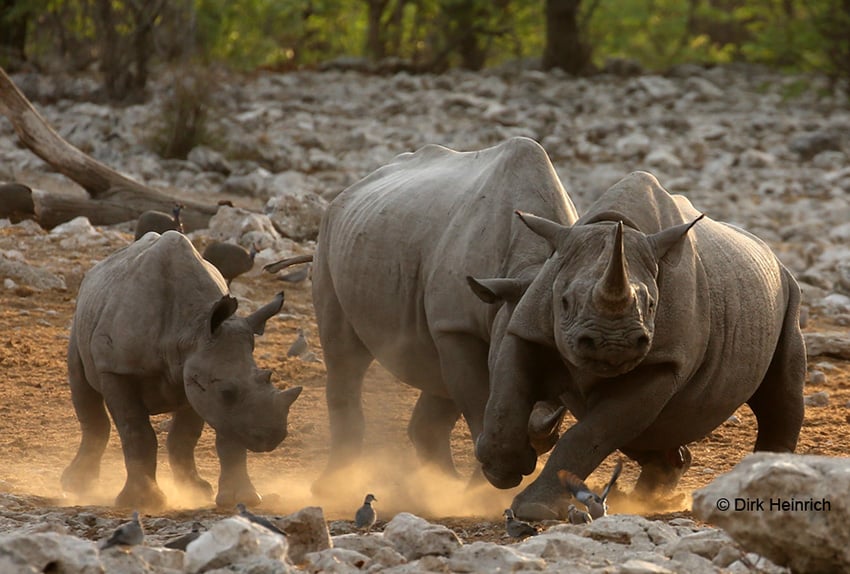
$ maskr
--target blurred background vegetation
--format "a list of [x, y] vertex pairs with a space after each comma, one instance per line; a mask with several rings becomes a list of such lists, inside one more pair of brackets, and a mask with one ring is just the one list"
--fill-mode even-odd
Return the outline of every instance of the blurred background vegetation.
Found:
[[105, 95], [116, 102], [143, 91], [151, 65], [197, 63], [222, 65], [242, 71], [295, 69], [345, 61], [381, 64], [383, 69], [438, 72], [454, 67], [478, 69], [518, 60], [535, 60], [545, 69], [557, 67], [574, 74], [591, 74], [617, 65], [659, 71], [684, 63], [713, 64], [732, 62], [760, 63], [788, 71], [819, 71], [835, 79], [850, 79], [850, 0], [274, 0], [0, 0], [0, 62], [7, 70], [26, 69], [73, 72], [97, 68], [102, 73]]

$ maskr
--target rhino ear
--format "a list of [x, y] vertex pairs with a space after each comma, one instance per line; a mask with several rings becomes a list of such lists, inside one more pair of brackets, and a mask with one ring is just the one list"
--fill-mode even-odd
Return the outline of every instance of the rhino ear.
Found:
[[236, 312], [238, 305], [237, 299], [229, 295], [225, 295], [216, 302], [211, 311], [209, 320], [210, 332], [213, 335], [223, 322], [230, 317]]
[[524, 224], [536, 234], [546, 240], [552, 248], [557, 250], [559, 246], [569, 233], [570, 227], [562, 225], [550, 220], [517, 210], [516, 213]]
[[280, 291], [271, 302], [265, 305], [246, 318], [254, 334], [261, 335], [264, 333], [265, 323], [273, 316], [280, 312], [285, 298], [284, 292]]
[[530, 285], [532, 281], [510, 278], [477, 279], [467, 275], [467, 281], [474, 294], [485, 303], [492, 304], [504, 302], [516, 303], [522, 296]]
[[678, 244], [680, 240], [684, 238], [689, 230], [706, 215], [701, 213], [696, 219], [689, 223], [682, 224], [665, 229], [657, 233], [650, 235], [648, 238], [653, 249], [657, 260], [661, 260], [671, 248]]

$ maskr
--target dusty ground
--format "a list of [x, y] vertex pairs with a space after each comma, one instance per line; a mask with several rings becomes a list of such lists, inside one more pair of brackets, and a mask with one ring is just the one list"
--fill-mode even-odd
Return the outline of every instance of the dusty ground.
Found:
[[[255, 356], [260, 367], [273, 369], [278, 386], [303, 385], [304, 391], [290, 412], [290, 437], [273, 453], [249, 455], [249, 469], [257, 487], [265, 495], [264, 512], [282, 514], [310, 505], [322, 505], [329, 520], [349, 519], [367, 491], [376, 494], [380, 519], [389, 519], [397, 511], [408, 510], [455, 528], [465, 540], [502, 540], [501, 513], [516, 491], [498, 491], [489, 487], [475, 495], [467, 493], [463, 483], [452, 483], [419, 471], [404, 430], [417, 394], [377, 367], [371, 369], [364, 391], [368, 427], [366, 441], [367, 462], [333, 499], [313, 498], [309, 487], [325, 464], [328, 448], [328, 429], [323, 387], [323, 364], [285, 356], [299, 326], [309, 330], [312, 350], [321, 357], [308, 284], [287, 288], [283, 314], [270, 322], [264, 337], [259, 337]], [[102, 485], [98, 500], [76, 500], [64, 497], [58, 477], [75, 452], [80, 436], [66, 381], [65, 353], [77, 287], [84, 271], [116, 246], [94, 248], [84, 253], [62, 253], [57, 242], [26, 234], [17, 228], [0, 229], [0, 249], [20, 249], [32, 265], [65, 257], [68, 292], [34, 292], [26, 288], [0, 291], [0, 492], [20, 494], [25, 505], [65, 506], [92, 505], [87, 511], [112, 516], [126, 513], [108, 506], [125, 479], [118, 435], [113, 431], [103, 464]], [[755, 419], [745, 406], [737, 413], [740, 423], [727, 423], [691, 447], [695, 461], [682, 483], [680, 505], [666, 508], [634, 509], [624, 496], [612, 502], [612, 512], [637, 511], [648, 516], [688, 515], [691, 492], [734, 466], [753, 446], [756, 429]], [[806, 394], [824, 390], [830, 394], [829, 407], [808, 408], [797, 452], [843, 456], [850, 452], [850, 435], [847, 430], [850, 395], [850, 363], [831, 361], [835, 368], [827, 371], [827, 384], [807, 387]], [[180, 521], [191, 516], [211, 517], [218, 512], [210, 504], [201, 508], [181, 498], [172, 485], [164, 448], [166, 415], [155, 416], [154, 425], [160, 437], [159, 481], [175, 508], [165, 514]], [[265, 274], [235, 280], [234, 291], [260, 304], [286, 285]], [[211, 429], [206, 429], [196, 453], [201, 474], [215, 484], [218, 472]], [[474, 463], [468, 430], [459, 423], [452, 438], [459, 468], [468, 475]], [[619, 486], [627, 493], [636, 480], [638, 467], [627, 460]], [[613, 455], [590, 479], [591, 486], [605, 481], [618, 455]], [[815, 318], [808, 328], [813, 330], [828, 323], [822, 318]]]

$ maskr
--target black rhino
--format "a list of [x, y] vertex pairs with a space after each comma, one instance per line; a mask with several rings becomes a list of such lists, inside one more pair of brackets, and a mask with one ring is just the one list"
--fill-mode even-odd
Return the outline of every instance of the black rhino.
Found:
[[[313, 298], [328, 377], [326, 393], [332, 439], [327, 470], [317, 485], [360, 455], [365, 424], [361, 403], [361, 388], [365, 372], [374, 359], [407, 384], [421, 390], [407, 430], [421, 460], [455, 475], [449, 433], [462, 413], [474, 438], [480, 433], [488, 393], [488, 353], [502, 336], [513, 304], [483, 307], [467, 287], [467, 274], [498, 278], [472, 285], [483, 297], [517, 280], [530, 282], [552, 251], [547, 242], [531, 232], [512, 215], [515, 209], [534, 211], [567, 226], [576, 220], [576, 212], [544, 150], [529, 138], [514, 138], [486, 150], [461, 152], [430, 144], [413, 153], [403, 154], [350, 187], [332, 201], [321, 223], [313, 270]], [[525, 417], [543, 450], [556, 442], [548, 439], [563, 413], [542, 408], [536, 421]]]
[[569, 503], [556, 472], [567, 470], [583, 479], [617, 448], [643, 467], [635, 491], [647, 494], [674, 487], [691, 461], [686, 444], [704, 437], [746, 402], [759, 421], [755, 450], [794, 451], [802, 422], [806, 352], [798, 322], [800, 290], [792, 276], [763, 242], [741, 229], [701, 217], [685, 197], [669, 195], [651, 174], [636, 171], [612, 187], [572, 226], [522, 213], [519, 217], [555, 250], [516, 306], [498, 349], [490, 354], [491, 392], [476, 450], [486, 477], [497, 487], [512, 488], [535, 469], [537, 456], [525, 433], [526, 422], [536, 400], [560, 398], [578, 420], [559, 440], [539, 476], [512, 502], [516, 515], [525, 519], [566, 518]]
[[157, 438], [148, 418], [151, 414], [174, 412], [167, 442], [170, 466], [178, 484], [210, 497], [212, 486], [198, 475], [193, 452], [205, 422], [214, 428], [221, 469], [216, 503], [230, 507], [237, 502], [257, 503], [260, 499], [247, 474], [246, 448], [257, 452], [271, 451], [286, 437], [288, 409], [301, 391], [301, 386], [279, 392], [270, 382], [271, 372], [258, 369], [253, 359], [254, 335], [263, 333], [266, 321], [279, 312], [283, 302], [283, 293], [248, 317], [236, 317], [237, 300], [229, 295], [225, 281], [213, 265], [203, 260], [186, 237], [173, 230], [160, 235], [152, 232], [100, 262], [86, 274], [79, 291], [68, 351], [69, 379], [74, 407], [82, 429], [82, 439], [77, 455], [62, 476], [62, 486], [69, 492], [86, 492], [98, 476], [100, 463], [110, 432], [109, 410], [121, 439], [127, 474], [126, 484], [115, 502], [121, 506], [153, 509], [163, 507], [166, 499], [156, 483]]

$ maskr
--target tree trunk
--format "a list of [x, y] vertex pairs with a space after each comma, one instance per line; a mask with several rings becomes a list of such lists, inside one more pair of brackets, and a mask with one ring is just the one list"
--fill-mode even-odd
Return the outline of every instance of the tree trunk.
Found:
[[382, 25], [382, 18], [388, 2], [387, 0], [367, 0], [368, 7], [367, 20], [367, 40], [366, 51], [368, 56], [374, 61], [379, 61], [386, 55], [385, 50], [384, 32]]
[[590, 70], [590, 49], [582, 41], [578, 18], [581, 0], [546, 0], [545, 12], [546, 26], [546, 38], [543, 59], [543, 69], [559, 68], [571, 74], [580, 75]]
[[[84, 215], [101, 224], [117, 223], [135, 218], [146, 210], [156, 209], [170, 213], [175, 202], [174, 198], [124, 176], [85, 154], [59, 136], [13, 83], [4, 70], [0, 67], [0, 112], [8, 118], [23, 144], [55, 169], [84, 188], [91, 196], [91, 200], [75, 200], [71, 198], [49, 200], [36, 201], [35, 210], [43, 224], [52, 226], [62, 222], [57, 219], [67, 220], [80, 215]], [[208, 227], [209, 218], [217, 212], [217, 206], [180, 199], [185, 206], [181, 214], [186, 231]]]

